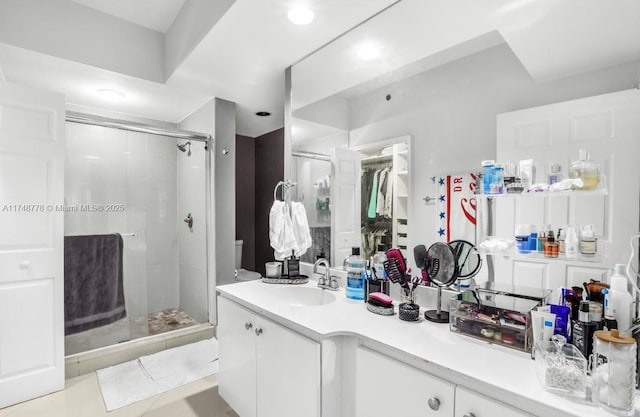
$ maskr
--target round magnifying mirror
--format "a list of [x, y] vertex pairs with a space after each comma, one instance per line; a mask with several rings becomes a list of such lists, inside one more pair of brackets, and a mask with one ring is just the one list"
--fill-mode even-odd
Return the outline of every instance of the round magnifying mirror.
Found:
[[482, 260], [478, 252], [473, 244], [465, 240], [452, 240], [449, 244], [454, 253], [457, 260], [458, 273], [457, 278], [460, 280], [469, 279], [478, 274], [482, 265]]

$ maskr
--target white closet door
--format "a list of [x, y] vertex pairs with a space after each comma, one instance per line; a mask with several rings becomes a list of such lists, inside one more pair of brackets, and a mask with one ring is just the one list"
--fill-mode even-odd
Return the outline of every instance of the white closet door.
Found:
[[58, 207], [63, 204], [64, 146], [64, 96], [62, 95], [0, 82], [0, 408], [53, 392], [64, 388], [63, 226], [63, 212]]
[[351, 247], [360, 247], [361, 226], [360, 213], [361, 208], [360, 193], [360, 162], [362, 157], [360, 153], [346, 149], [334, 148], [332, 154], [331, 216], [332, 244], [332, 252], [331, 257], [333, 266], [341, 266], [342, 261], [351, 254]]

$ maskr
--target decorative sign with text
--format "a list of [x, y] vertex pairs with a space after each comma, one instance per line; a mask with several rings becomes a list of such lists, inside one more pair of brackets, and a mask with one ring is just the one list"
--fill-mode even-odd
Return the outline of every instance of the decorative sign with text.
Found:
[[437, 181], [437, 210], [438, 220], [436, 223], [437, 233], [441, 241], [448, 242], [459, 239], [466, 240], [475, 244], [476, 213], [476, 200], [475, 196], [476, 182], [477, 174], [469, 173], [471, 174], [451, 175], [439, 177]]

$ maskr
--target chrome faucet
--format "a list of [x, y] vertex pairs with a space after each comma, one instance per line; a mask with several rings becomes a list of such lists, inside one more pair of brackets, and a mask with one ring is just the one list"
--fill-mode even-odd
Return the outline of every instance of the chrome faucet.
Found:
[[318, 266], [324, 266], [325, 268], [324, 276], [318, 277], [318, 287], [320, 288], [332, 290], [337, 291], [339, 287], [338, 282], [335, 276], [330, 276], [330, 269], [329, 262], [324, 258], [319, 258], [314, 264], [313, 269], [313, 273], [317, 273]]

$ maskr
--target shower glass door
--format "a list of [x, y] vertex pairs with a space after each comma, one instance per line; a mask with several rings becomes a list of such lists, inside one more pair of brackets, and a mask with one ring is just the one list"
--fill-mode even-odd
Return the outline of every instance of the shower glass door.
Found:
[[[200, 142], [189, 143], [169, 137], [66, 122], [65, 185], [65, 243], [68, 249], [65, 253], [65, 315], [66, 329], [65, 346], [67, 355], [207, 322], [208, 314], [207, 300], [205, 202], [205, 144]], [[104, 244], [116, 233], [115, 245]], [[116, 269], [120, 258], [122, 263], [121, 273]], [[125, 313], [113, 315], [121, 310]]]

